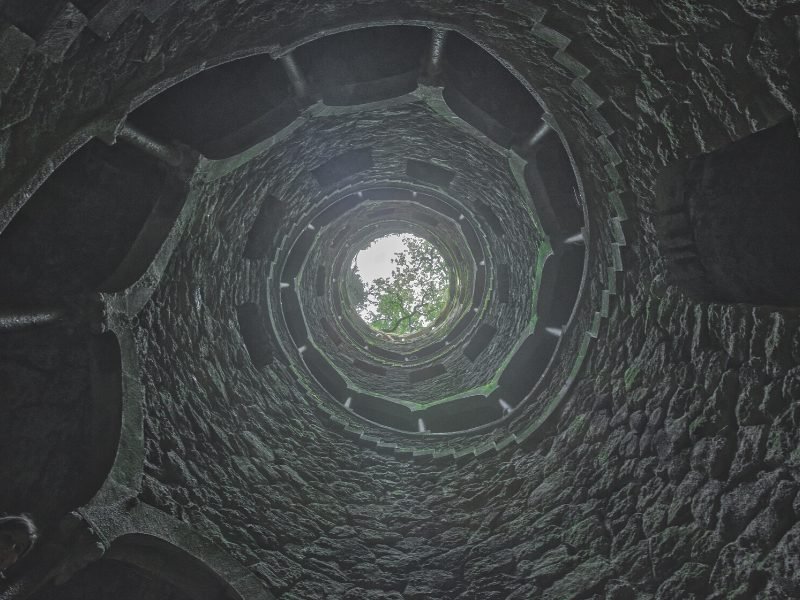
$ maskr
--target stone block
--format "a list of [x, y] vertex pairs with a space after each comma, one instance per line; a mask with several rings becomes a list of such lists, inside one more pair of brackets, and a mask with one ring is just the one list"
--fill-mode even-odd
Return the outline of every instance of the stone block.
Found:
[[540, 23], [538, 23], [533, 27], [532, 32], [536, 37], [557, 48], [562, 49], [566, 48], [570, 41], [569, 38], [557, 31]]
[[738, 536], [747, 526], [765, 504], [767, 500], [779, 474], [774, 472], [769, 474], [764, 474], [755, 481], [744, 483], [722, 496], [720, 502], [719, 521], [717, 526], [721, 535], [729, 540]]
[[698, 490], [705, 482], [703, 475], [694, 471], [690, 471], [684, 478], [682, 482], [677, 487], [667, 515], [667, 521], [669, 525], [677, 525], [689, 521], [691, 516], [691, 508], [693, 499]]
[[303, 568], [295, 562], [281, 553], [272, 551], [264, 552], [268, 559], [266, 562], [261, 562], [254, 565], [251, 568], [259, 578], [266, 582], [272, 590], [279, 593], [285, 591], [294, 585], [303, 576]]
[[603, 582], [613, 575], [613, 571], [609, 562], [603, 558], [597, 557], [580, 564], [576, 569], [559, 580], [545, 592], [542, 598], [549, 600], [574, 600], [580, 598], [587, 597], [594, 589], [599, 587]]
[[574, 75], [581, 78], [585, 77], [590, 73], [590, 69], [576, 58], [570, 54], [560, 49], [555, 55], [554, 58], [558, 63], [565, 67]]
[[517, 571], [523, 574], [526, 580], [533, 582], [540, 586], [548, 586], [574, 568], [576, 561], [574, 557], [570, 556], [566, 547], [562, 545], [544, 554], [538, 559], [530, 561], [523, 561], [517, 566]]
[[544, 8], [531, 3], [529, 0], [510, 0], [508, 6], [510, 10], [527, 17], [536, 22], [540, 22], [548, 11]]
[[732, 542], [723, 547], [711, 573], [710, 582], [713, 590], [718, 593], [720, 598], [742, 598], [755, 597], [748, 591], [748, 582], [751, 572], [756, 568], [759, 553], [736, 542]]
[[650, 550], [653, 563], [653, 571], [658, 580], [664, 580], [677, 571], [681, 565], [688, 561], [691, 555], [691, 529], [687, 527], [670, 527], [650, 538]]
[[175, 4], [178, 0], [144, 0], [140, 8], [142, 13], [150, 22], [154, 22], [158, 19]]
[[794, 597], [800, 596], [800, 524], [796, 524], [785, 534], [777, 545], [765, 558], [763, 562], [767, 565], [771, 575], [778, 581], [783, 592], [790, 594]]
[[712, 480], [705, 483], [699, 490], [695, 492], [691, 500], [691, 512], [692, 516], [697, 523], [706, 528], [710, 528], [714, 526], [719, 503], [719, 499], [722, 493], [723, 486], [722, 481]]
[[415, 598], [419, 599], [440, 597], [455, 585], [457, 577], [448, 571], [432, 570], [416, 571], [408, 575], [408, 582], [402, 596], [410, 599]]
[[706, 588], [708, 579], [710, 574], [710, 570], [708, 566], [700, 563], [687, 563], [682, 566], [658, 588], [656, 595], [656, 600], [682, 600], [689, 598], [703, 596]]
[[571, 87], [588, 103], [590, 107], [597, 109], [606, 101], [596, 93], [590, 86], [580, 79], [576, 79], [571, 82]]
[[96, 11], [92, 16], [88, 24], [89, 28], [100, 37], [107, 40], [111, 37], [125, 20], [135, 11], [140, 7], [142, 0], [108, 0], [108, 2]]
[[61, 62], [68, 51], [88, 23], [86, 15], [70, 2], [67, 2], [50, 20], [39, 37], [38, 41], [37, 50], [55, 62]]
[[14, 82], [25, 60], [35, 46], [34, 40], [11, 24], [2, 24], [0, 28], [0, 55], [3, 59], [0, 63], [0, 93], [6, 92]]
[[770, 428], [766, 425], [755, 425], [740, 428], [737, 434], [737, 451], [730, 469], [730, 477], [733, 479], [740, 478], [750, 473], [758, 472], [763, 466], [763, 461]]

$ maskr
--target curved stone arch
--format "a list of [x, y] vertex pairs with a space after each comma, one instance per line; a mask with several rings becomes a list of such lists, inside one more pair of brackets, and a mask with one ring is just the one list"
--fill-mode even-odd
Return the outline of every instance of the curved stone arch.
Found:
[[[144, 391], [139, 380], [139, 363], [133, 338], [131, 331], [121, 323], [118, 314], [104, 336], [115, 336], [119, 355], [120, 390], [118, 419], [119, 423], [117, 442], [113, 450], [113, 460], [108, 468], [102, 485], [87, 505], [101, 505], [136, 496], [140, 487], [144, 463], [143, 402]], [[107, 401], [108, 397], [102, 400], [98, 398], [94, 402]]]
[[[120, 536], [112, 544], [103, 558], [128, 563], [169, 582], [195, 600], [244, 600], [258, 596], [245, 596], [224, 579], [215, 568], [196, 555], [158, 537], [149, 534], [131, 533]], [[269, 598], [265, 593], [262, 598]]]
[[100, 559], [124, 563], [169, 584], [193, 600], [273, 600], [274, 597], [254, 575], [188, 526], [158, 510], [143, 504], [124, 503], [115, 507], [85, 508], [66, 519], [60, 528], [63, 539], [48, 544], [49, 555], [26, 572], [24, 576], [0, 594], [3, 600], [21, 600], [35, 595], [49, 587], [63, 585]]
[[128, 437], [129, 423], [137, 420], [135, 414], [138, 404], [135, 391], [126, 377], [126, 367], [134, 357], [128, 339], [109, 331], [90, 339], [92, 391], [91, 405], [93, 432], [95, 443], [95, 450], [92, 456], [94, 464], [89, 467], [94, 473], [93, 481], [97, 484], [91, 495], [93, 497], [106, 486], [113, 473], [113, 478], [120, 481], [134, 481], [135, 474], [124, 477], [114, 471], [118, 469], [120, 451], [123, 435]]
[[[253, 574], [217, 546], [198, 533], [194, 529], [160, 510], [133, 499], [128, 501], [102, 506], [87, 506], [79, 511], [92, 527], [107, 549], [106, 557], [128, 562], [164, 577], [188, 592], [204, 583], [216, 586], [221, 596], [198, 596], [197, 600], [272, 600], [273, 596]], [[188, 567], [192, 570], [192, 575], [198, 578], [195, 582], [179, 571]]]
[[[222, 550], [186, 525], [162, 511], [138, 501], [144, 465], [143, 395], [135, 344], [128, 315], [117, 313], [110, 316], [109, 331], [96, 338], [93, 348], [93, 410], [99, 416], [97, 429], [109, 428], [97, 433], [103, 455], [88, 468], [96, 472], [93, 480], [100, 488], [86, 505], [62, 519], [57, 532], [43, 542], [51, 550], [0, 595], [1, 600], [19, 600], [31, 596], [52, 581], [63, 582], [80, 569], [106, 555], [110, 558], [127, 562], [161, 576], [188, 592], [197, 591], [193, 585], [212, 585], [220, 594], [193, 596], [201, 600], [272, 600], [271, 596], [258, 579]], [[196, 582], [180, 575], [190, 565], [198, 575]]]

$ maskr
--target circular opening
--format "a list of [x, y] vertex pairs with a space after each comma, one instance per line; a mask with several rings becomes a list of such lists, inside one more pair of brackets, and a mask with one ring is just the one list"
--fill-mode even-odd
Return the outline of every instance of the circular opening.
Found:
[[355, 255], [347, 275], [347, 292], [352, 306], [361, 319], [372, 328], [385, 334], [401, 336], [432, 330], [439, 322], [439, 318], [444, 312], [450, 298], [450, 266], [436, 247], [427, 240], [409, 233], [387, 235], [373, 239]]

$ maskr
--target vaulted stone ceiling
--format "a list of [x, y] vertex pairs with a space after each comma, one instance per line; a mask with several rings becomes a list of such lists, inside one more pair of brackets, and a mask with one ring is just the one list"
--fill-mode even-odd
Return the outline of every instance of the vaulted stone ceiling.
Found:
[[[0, 291], [0, 512], [30, 512], [42, 529], [41, 543], [0, 581], [1, 598], [342, 599], [788, 598], [800, 596], [800, 482], [797, 415], [800, 398], [800, 324], [795, 236], [800, 229], [797, 192], [800, 2], [563, 0], [279, 2], [239, 0], [8, 0], [0, 5]], [[453, 300], [439, 328], [405, 340], [377, 335], [355, 318], [342, 285], [355, 248], [377, 234], [414, 231], [436, 242], [452, 263]]]

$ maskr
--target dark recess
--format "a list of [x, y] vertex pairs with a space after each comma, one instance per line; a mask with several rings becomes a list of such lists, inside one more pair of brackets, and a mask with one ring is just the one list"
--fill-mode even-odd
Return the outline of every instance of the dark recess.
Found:
[[476, 270], [475, 275], [475, 281], [473, 293], [472, 304], [473, 309], [479, 308], [483, 297], [487, 277], [486, 268], [484, 265], [479, 265]]
[[426, 182], [442, 188], [448, 187], [455, 176], [454, 172], [446, 168], [436, 165], [432, 163], [409, 159], [407, 165], [407, 174], [414, 179]]
[[299, 347], [307, 343], [308, 333], [297, 293], [292, 288], [286, 288], [281, 290], [281, 300], [287, 324], [293, 341]]
[[384, 424], [394, 428], [406, 431], [416, 431], [416, 422], [412, 417], [410, 410], [405, 406], [367, 395], [363, 394], [355, 394], [352, 399], [351, 409], [357, 414], [371, 421]]
[[372, 153], [370, 148], [361, 148], [352, 150], [342, 154], [315, 168], [312, 172], [314, 176], [322, 187], [327, 188], [345, 179], [367, 170], [373, 166]]
[[286, 261], [282, 274], [285, 283], [291, 283], [293, 279], [299, 275], [303, 264], [314, 241], [315, 232], [307, 228], [299, 237], [294, 244]]
[[198, 600], [183, 592], [167, 581], [137, 567], [119, 561], [106, 559], [94, 563], [79, 572], [63, 585], [51, 585], [33, 596], [31, 600], [84, 600], [89, 599], [140, 600], [144, 598], [157, 598], [161, 600]]
[[514, 406], [524, 399], [534, 386], [544, 371], [556, 345], [557, 339], [538, 330], [526, 339], [509, 362], [499, 380], [499, 385], [503, 398]]
[[183, 184], [156, 160], [125, 144], [110, 146], [94, 139], [70, 157], [44, 183], [0, 235], [0, 279], [3, 283], [0, 294], [3, 303], [28, 302], [50, 302], [64, 295], [96, 290], [116, 269], [126, 255], [157, 202], [164, 206], [177, 205], [184, 192]]
[[[289, 122], [296, 114], [291, 96], [289, 83], [282, 66], [267, 55], [258, 55], [226, 63], [200, 73], [168, 89], [140, 107], [129, 116], [131, 122], [161, 139], [181, 141], [210, 157], [221, 157], [244, 149], [258, 139], [266, 137]], [[240, 147], [233, 143], [232, 136], [243, 129], [250, 129], [249, 138], [242, 131]], [[221, 140], [226, 142], [221, 145], [215, 143]]]
[[271, 364], [273, 360], [273, 351], [272, 346], [258, 307], [255, 303], [246, 303], [236, 307], [240, 332], [253, 364], [258, 368]]
[[424, 411], [423, 418], [427, 427], [433, 432], [442, 433], [467, 430], [496, 420], [502, 417], [502, 410], [497, 402], [484, 396], [472, 396], [456, 400], [450, 405], [434, 405]]
[[45, 526], [87, 501], [95, 489], [93, 461], [87, 459], [103, 449], [93, 447], [94, 432], [91, 363], [89, 352], [90, 337], [85, 331], [56, 335], [51, 328], [0, 334], [0, 387], [3, 404], [0, 431], [0, 506], [4, 512], [30, 512]]
[[549, 326], [561, 327], [567, 323], [572, 313], [580, 288], [584, 264], [585, 248], [581, 245], [569, 245], [563, 247], [556, 256], [552, 257], [553, 263], [552, 278], [548, 283], [550, 289], [548, 293], [549, 301], [546, 306], [540, 304], [540, 320]]
[[[450, 33], [445, 50], [445, 90], [452, 87], [471, 104], [482, 111], [507, 132], [516, 133], [518, 137], [525, 137], [537, 127], [543, 113], [539, 105], [523, 85], [505, 67], [482, 48], [465, 37], [456, 33]], [[467, 111], [465, 116], [469, 122], [471, 113]], [[483, 121], [478, 120], [474, 125], [479, 126]], [[491, 129], [483, 132], [489, 134]]]
[[428, 367], [409, 372], [409, 381], [412, 383], [417, 383], [423, 381], [442, 375], [446, 372], [446, 367], [442, 364], [437, 363]]
[[49, 19], [52, 17], [56, 10], [52, 3], [39, 1], [23, 0], [4, 0], [4, 2], [0, 2], [0, 16], [4, 21], [12, 24], [31, 37], [37, 38], [44, 29]]
[[258, 213], [248, 235], [244, 251], [244, 256], [249, 259], [256, 260], [265, 258], [271, 254], [284, 212], [284, 205], [271, 195], [265, 195]]
[[485, 220], [492, 230], [495, 235], [502, 236], [504, 232], [503, 226], [500, 220], [490, 206], [483, 202], [477, 202], [476, 207], [478, 214]]
[[578, 233], [583, 225], [583, 214], [577, 199], [577, 189], [574, 173], [568, 156], [559, 141], [556, 135], [550, 134], [540, 144], [530, 159], [525, 169], [525, 180], [530, 190], [534, 206], [545, 230], [558, 242]]
[[307, 76], [310, 83], [327, 105], [343, 105], [367, 103], [394, 97], [413, 91], [416, 87], [419, 68], [428, 43], [429, 31], [425, 28], [402, 26], [390, 26], [377, 28], [367, 28], [324, 37], [297, 49], [295, 55], [302, 70]]
[[469, 360], [474, 361], [487, 347], [497, 332], [496, 328], [486, 324], [482, 324], [477, 330], [472, 338], [463, 350], [464, 354]]
[[322, 357], [317, 349], [312, 346], [308, 346], [302, 356], [303, 360], [306, 364], [313, 375], [326, 390], [336, 398], [343, 400], [347, 392], [347, 386], [345, 382], [336, 370]]
[[794, 122], [787, 122], [746, 137], [710, 154], [701, 155], [673, 165], [662, 174], [657, 185], [660, 213], [657, 218], [660, 248], [668, 262], [672, 280], [698, 299], [719, 302], [800, 306], [800, 262], [796, 245], [800, 235], [800, 143]]
[[325, 331], [328, 336], [336, 346], [339, 346], [343, 341], [336, 329], [327, 318], [321, 321], [323, 327]]
[[92, 447], [91, 457], [87, 457], [84, 466], [85, 485], [80, 495], [87, 501], [101, 488], [113, 466], [120, 442], [123, 411], [125, 399], [123, 395], [123, 369], [121, 347], [114, 332], [107, 332], [100, 335], [93, 335], [89, 340], [90, 377], [92, 394], [91, 419], [93, 435], [91, 443]]
[[[360, 197], [356, 194], [351, 194], [339, 200], [320, 213], [314, 220], [315, 227], [321, 227], [330, 223], [357, 206], [366, 200], [362, 197]], [[344, 230], [340, 235], [347, 234]]]
[[497, 274], [497, 298], [500, 303], [508, 303], [510, 298], [510, 291], [511, 277], [510, 266], [505, 263], [498, 265]]
[[443, 98], [453, 112], [497, 144], [506, 148], [510, 147], [519, 136], [519, 134], [506, 127], [491, 115], [476, 105], [465, 95], [456, 88], [451, 86], [445, 88], [443, 92]]
[[353, 362], [354, 366], [364, 371], [380, 376], [386, 376], [386, 369], [378, 365], [358, 359], [355, 359]]

